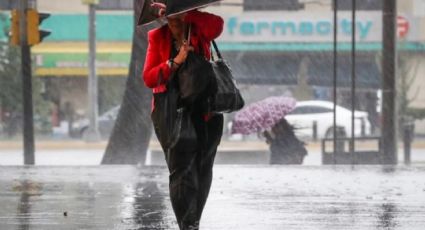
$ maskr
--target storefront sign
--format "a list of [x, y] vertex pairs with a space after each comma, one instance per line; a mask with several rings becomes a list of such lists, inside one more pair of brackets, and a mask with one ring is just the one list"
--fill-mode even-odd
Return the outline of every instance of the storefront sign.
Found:
[[[88, 55], [85, 53], [76, 53], [72, 54], [68, 53], [35, 53], [35, 63], [36, 75], [41, 76], [88, 76]], [[101, 53], [97, 54], [96, 66], [98, 69], [98, 76], [126, 76], [128, 72], [128, 66], [130, 61], [130, 57], [129, 53], [113, 53], [109, 54]]]
[[[222, 35], [220, 41], [230, 42], [234, 41], [243, 42], [327, 42], [333, 41], [334, 28], [332, 14], [314, 14], [298, 13], [274, 14], [245, 13], [237, 16], [230, 16], [225, 18], [225, 27]], [[356, 38], [357, 42], [382, 42], [382, 14], [378, 12], [358, 12], [356, 23]], [[352, 23], [351, 14], [344, 12], [340, 12], [338, 20], [338, 40], [341, 42], [350, 42], [352, 38]], [[410, 23], [408, 18], [403, 17], [404, 20], [402, 24], [403, 28], [402, 36], [413, 39], [409, 30], [404, 27]]]
[[405, 38], [409, 31], [410, 27], [409, 21], [403, 16], [398, 16], [397, 19], [397, 29], [398, 37], [401, 38]]

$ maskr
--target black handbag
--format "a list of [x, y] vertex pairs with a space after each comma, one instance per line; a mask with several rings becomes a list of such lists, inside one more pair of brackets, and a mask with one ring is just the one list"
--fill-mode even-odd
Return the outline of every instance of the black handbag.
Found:
[[[214, 87], [214, 71], [210, 61], [206, 59], [203, 53], [203, 49], [200, 46], [200, 55], [192, 51], [189, 52], [185, 62], [179, 67], [178, 71], [178, 78], [181, 103], [186, 106], [194, 105], [195, 101], [205, 100], [216, 91], [216, 87]], [[190, 25], [187, 38], [190, 42], [191, 25]]]
[[213, 112], [225, 113], [229, 113], [234, 112], [239, 110], [243, 107], [245, 103], [241, 94], [239, 90], [236, 85], [236, 82], [233, 77], [231, 70], [223, 58], [214, 40], [213, 39], [212, 43], [217, 55], [218, 59], [214, 61], [213, 55], [211, 52], [212, 62], [212, 66], [214, 73], [214, 83], [217, 90], [211, 98], [210, 105]]
[[172, 75], [166, 85], [167, 91], [162, 93], [158, 93], [154, 94], [154, 103], [155, 101], [154, 109], [151, 116], [156, 134], [160, 143], [164, 150], [168, 149], [173, 147], [176, 137], [176, 125], [179, 119], [178, 110], [178, 100], [179, 94], [178, 90], [176, 86], [174, 75]]
[[[166, 152], [175, 147], [177, 144], [182, 145], [192, 145], [196, 146], [197, 140], [197, 135], [191, 120], [192, 111], [182, 105], [179, 87], [179, 77], [177, 72], [173, 72], [166, 84], [167, 91], [154, 94], [154, 110], [151, 115], [155, 131], [162, 148]], [[176, 54], [174, 49], [171, 50], [170, 57], [174, 57]], [[160, 76], [158, 83], [162, 81], [163, 76]]]
[[[178, 70], [180, 96], [183, 105], [188, 106], [194, 105], [195, 101], [198, 101], [197, 105], [201, 105], [208, 104], [205, 112], [228, 113], [240, 110], [244, 105], [244, 101], [236, 84], [229, 67], [224, 60], [214, 40], [212, 43], [216, 52], [218, 59], [210, 61], [205, 58], [202, 47], [200, 47], [201, 54], [197, 54], [193, 52], [189, 53], [186, 60]], [[189, 26], [188, 41], [190, 41], [190, 28]], [[211, 53], [211, 57], [213, 58], [213, 53]]]
[[177, 86], [176, 76], [173, 74], [167, 84], [167, 92], [154, 94], [155, 100], [155, 108], [151, 115], [156, 135], [164, 151], [167, 152], [178, 144], [179, 145], [185, 145], [196, 146], [197, 142], [197, 135], [191, 119], [192, 115], [192, 111], [185, 107], [179, 106], [179, 93]]

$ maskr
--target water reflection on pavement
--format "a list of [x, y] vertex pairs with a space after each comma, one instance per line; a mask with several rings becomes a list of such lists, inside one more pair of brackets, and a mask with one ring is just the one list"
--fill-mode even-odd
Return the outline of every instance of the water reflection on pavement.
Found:
[[[215, 166], [215, 175], [210, 198], [206, 206], [201, 224], [201, 229], [244, 229], [407, 229], [422, 229], [425, 224], [425, 167], [351, 166], [239, 166]], [[168, 194], [168, 179], [166, 167], [154, 167], [138, 168], [130, 166], [98, 166], [96, 167], [0, 167], [0, 229], [152, 229], [177, 229]]]

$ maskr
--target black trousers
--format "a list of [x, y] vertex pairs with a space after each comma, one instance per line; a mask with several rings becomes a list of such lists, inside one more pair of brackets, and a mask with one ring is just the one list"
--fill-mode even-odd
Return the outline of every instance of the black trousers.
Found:
[[[210, 189], [212, 181], [213, 173], [212, 169], [217, 149], [221, 139], [223, 128], [223, 114], [217, 114], [211, 117], [209, 121], [204, 121], [201, 114], [195, 112], [189, 115], [197, 138], [191, 141], [186, 140], [178, 141], [174, 147], [170, 149], [164, 148], [163, 142], [161, 145], [164, 151], [167, 164], [170, 173], [169, 178], [169, 187], [172, 206], [180, 229], [197, 229]], [[151, 117], [155, 128], [155, 133], [160, 141], [161, 134], [158, 125], [160, 123], [161, 113], [158, 109], [154, 109]], [[155, 96], [155, 108], [161, 108], [156, 104], [162, 102]]]

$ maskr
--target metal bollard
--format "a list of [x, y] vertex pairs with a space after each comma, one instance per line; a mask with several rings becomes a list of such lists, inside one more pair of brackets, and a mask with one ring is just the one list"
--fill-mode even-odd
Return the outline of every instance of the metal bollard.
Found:
[[365, 137], [366, 136], [365, 131], [365, 120], [363, 117], [361, 120], [361, 137]]
[[404, 162], [406, 165], [410, 165], [411, 161], [411, 144], [413, 140], [414, 127], [414, 123], [411, 121], [403, 124], [403, 137], [404, 155]]
[[312, 135], [313, 141], [314, 141], [316, 142], [318, 138], [317, 127], [317, 121], [313, 121], [312, 131]]
[[341, 127], [337, 127], [337, 131], [336, 135], [337, 139], [336, 144], [336, 152], [342, 153], [345, 152], [345, 136], [343, 136], [344, 132], [344, 129]]

